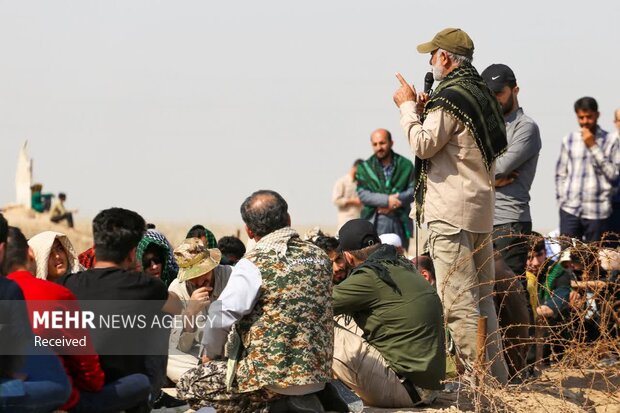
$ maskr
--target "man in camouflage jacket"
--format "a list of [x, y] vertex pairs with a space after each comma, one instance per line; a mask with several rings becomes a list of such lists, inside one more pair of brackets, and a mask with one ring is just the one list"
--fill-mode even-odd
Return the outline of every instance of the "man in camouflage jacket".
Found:
[[270, 402], [292, 395], [307, 395], [320, 391], [330, 379], [333, 350], [333, 320], [331, 278], [331, 264], [327, 255], [312, 243], [303, 241], [291, 227], [286, 201], [276, 192], [264, 190], [253, 193], [241, 206], [241, 213], [249, 237], [257, 242], [256, 246], [237, 263], [224, 290], [217, 301], [211, 305], [203, 339], [207, 362], [182, 376], [177, 387], [180, 397], [188, 401], [193, 409], [205, 406], [213, 406], [220, 412], [268, 411]]

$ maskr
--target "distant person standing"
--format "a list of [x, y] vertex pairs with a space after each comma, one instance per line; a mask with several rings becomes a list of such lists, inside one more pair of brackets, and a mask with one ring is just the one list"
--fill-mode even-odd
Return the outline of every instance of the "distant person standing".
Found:
[[[614, 239], [618, 240], [620, 237], [620, 177], [616, 179], [614, 187], [614, 193], [612, 197], [612, 212], [609, 220], [608, 231], [615, 233]], [[620, 109], [616, 109], [614, 116], [614, 121], [616, 130], [611, 136], [615, 138], [617, 145], [620, 140]]]
[[333, 189], [332, 198], [333, 203], [338, 207], [338, 229], [349, 220], [359, 218], [361, 213], [362, 205], [357, 193], [357, 186], [356, 175], [358, 166], [363, 160], [357, 158], [347, 174], [338, 179], [335, 184]]
[[518, 102], [518, 94], [520, 90], [513, 71], [505, 64], [493, 64], [483, 71], [481, 75], [497, 99], [502, 109], [506, 127], [507, 150], [495, 160], [495, 187], [494, 232], [493, 236], [496, 250], [500, 252], [505, 262], [516, 275], [524, 275], [528, 252], [528, 243], [524, 235], [528, 235], [532, 229], [532, 221], [529, 204], [530, 198], [529, 192], [534, 179], [541, 146], [541, 139], [538, 125], [524, 113]]
[[66, 193], [59, 193], [57, 201], [53, 205], [50, 212], [50, 220], [55, 223], [58, 223], [64, 220], [66, 220], [69, 227], [73, 228], [74, 225], [73, 220], [73, 213], [78, 211], [69, 211], [65, 209], [64, 202], [66, 199]]
[[556, 196], [560, 210], [560, 234], [588, 242], [599, 241], [607, 228], [608, 219], [611, 214], [611, 200], [613, 184], [618, 180], [620, 163], [620, 141], [614, 138], [597, 124], [599, 116], [598, 105], [593, 97], [583, 97], [575, 102], [574, 107], [580, 130], [572, 133], [563, 138], [560, 154], [556, 167]]
[[393, 143], [390, 132], [384, 129], [377, 129], [371, 135], [371, 143], [374, 154], [365, 161], [359, 164], [356, 175], [357, 183], [357, 191], [363, 206], [361, 218], [369, 220], [373, 223], [379, 235], [386, 233], [396, 233], [403, 242], [403, 248], [407, 250], [413, 230], [413, 224], [409, 217], [410, 205], [413, 201], [413, 165], [410, 160], [396, 153], [392, 149]]

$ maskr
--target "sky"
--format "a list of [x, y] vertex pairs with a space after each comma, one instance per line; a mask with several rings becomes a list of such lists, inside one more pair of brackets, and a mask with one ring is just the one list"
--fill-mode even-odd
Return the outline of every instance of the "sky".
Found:
[[336, 225], [336, 211], [331, 201], [332, 186], [357, 158], [371, 156], [370, 133], [379, 126], [392, 131], [395, 151], [412, 158], [391, 96], [399, 85], [393, 74], [398, 71], [421, 90], [425, 73], [429, 70], [429, 56], [418, 54], [414, 47], [445, 27], [461, 27], [475, 42], [474, 64], [480, 72], [491, 63], [507, 63], [514, 71], [520, 88], [519, 101], [525, 112], [539, 124], [543, 143], [531, 203], [534, 229], [550, 229], [557, 225], [558, 214], [554, 193], [554, 170], [562, 137], [578, 128], [572, 107], [575, 100], [586, 95], [596, 97], [601, 113], [599, 124], [608, 131], [613, 129], [613, 110], [620, 107], [619, 69], [620, 1], [556, 2], [443, 1], [439, 2], [389, 1], [236, 1], [82, 0], [0, 1], [0, 206], [15, 201], [15, 169], [21, 144], [27, 139], [34, 164], [34, 180], [44, 184], [44, 191], [68, 193], [67, 207], [79, 208], [81, 217], [91, 217], [104, 208], [118, 206], [136, 210], [149, 221], [159, 220], [240, 225], [239, 204], [256, 189], [276, 189], [288, 202], [293, 224]]

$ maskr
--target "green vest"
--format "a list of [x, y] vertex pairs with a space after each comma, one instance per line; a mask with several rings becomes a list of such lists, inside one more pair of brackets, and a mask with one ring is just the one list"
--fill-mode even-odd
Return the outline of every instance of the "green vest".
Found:
[[331, 264], [326, 254], [316, 246], [295, 236], [288, 241], [285, 257], [277, 257], [274, 250], [252, 250], [244, 257], [254, 263], [261, 272], [262, 282], [257, 303], [251, 313], [240, 320], [237, 328], [244, 347], [236, 369], [236, 378], [239, 392], [255, 391], [269, 385], [284, 387], [326, 382], [330, 380], [333, 351], [333, 319], [331, 273]]

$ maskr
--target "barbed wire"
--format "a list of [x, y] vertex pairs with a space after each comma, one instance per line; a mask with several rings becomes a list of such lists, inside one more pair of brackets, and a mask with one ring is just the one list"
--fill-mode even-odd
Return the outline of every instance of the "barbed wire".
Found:
[[[493, 296], [499, 320], [499, 333], [502, 337], [503, 349], [496, 357], [502, 357], [508, 363], [511, 379], [510, 385], [502, 385], [491, 375], [489, 367], [497, 360], [492, 359], [476, 364], [468, 371], [461, 366], [459, 376], [447, 380], [457, 389], [454, 401], [457, 407], [478, 412], [593, 411], [598, 406], [615, 405], [615, 409], [620, 409], [620, 286], [618, 280], [620, 265], [620, 245], [616, 234], [606, 234], [600, 242], [586, 243], [565, 237], [542, 237], [538, 235], [519, 236], [519, 241], [501, 250], [496, 250], [493, 259], [499, 261], [508, 248], [521, 248], [531, 255], [535, 254], [534, 247], [544, 241], [546, 250], [552, 248], [553, 252], [542, 263], [535, 273], [518, 274], [502, 275], [493, 284]], [[557, 294], [548, 278], [554, 266], [570, 283], [564, 290], [564, 295]], [[441, 298], [454, 273], [467, 261], [473, 259], [470, 255], [455, 263], [438, 291]], [[539, 308], [545, 304], [538, 301], [541, 296], [558, 304], [552, 315], [542, 316]], [[491, 239], [471, 254], [479, 254], [491, 242], [495, 243], [502, 238], [515, 238], [513, 234]], [[477, 290], [488, 290], [489, 283], [480, 283]], [[537, 296], [533, 300], [525, 294], [529, 290]], [[471, 293], [464, 287], [458, 292], [462, 295]], [[451, 308], [444, 308], [444, 315], [450, 314]], [[488, 295], [479, 297], [478, 303], [485, 299]], [[481, 270], [486, 262], [476, 269]], [[527, 276], [531, 282], [527, 287]], [[487, 336], [485, 345], [490, 344]]]

